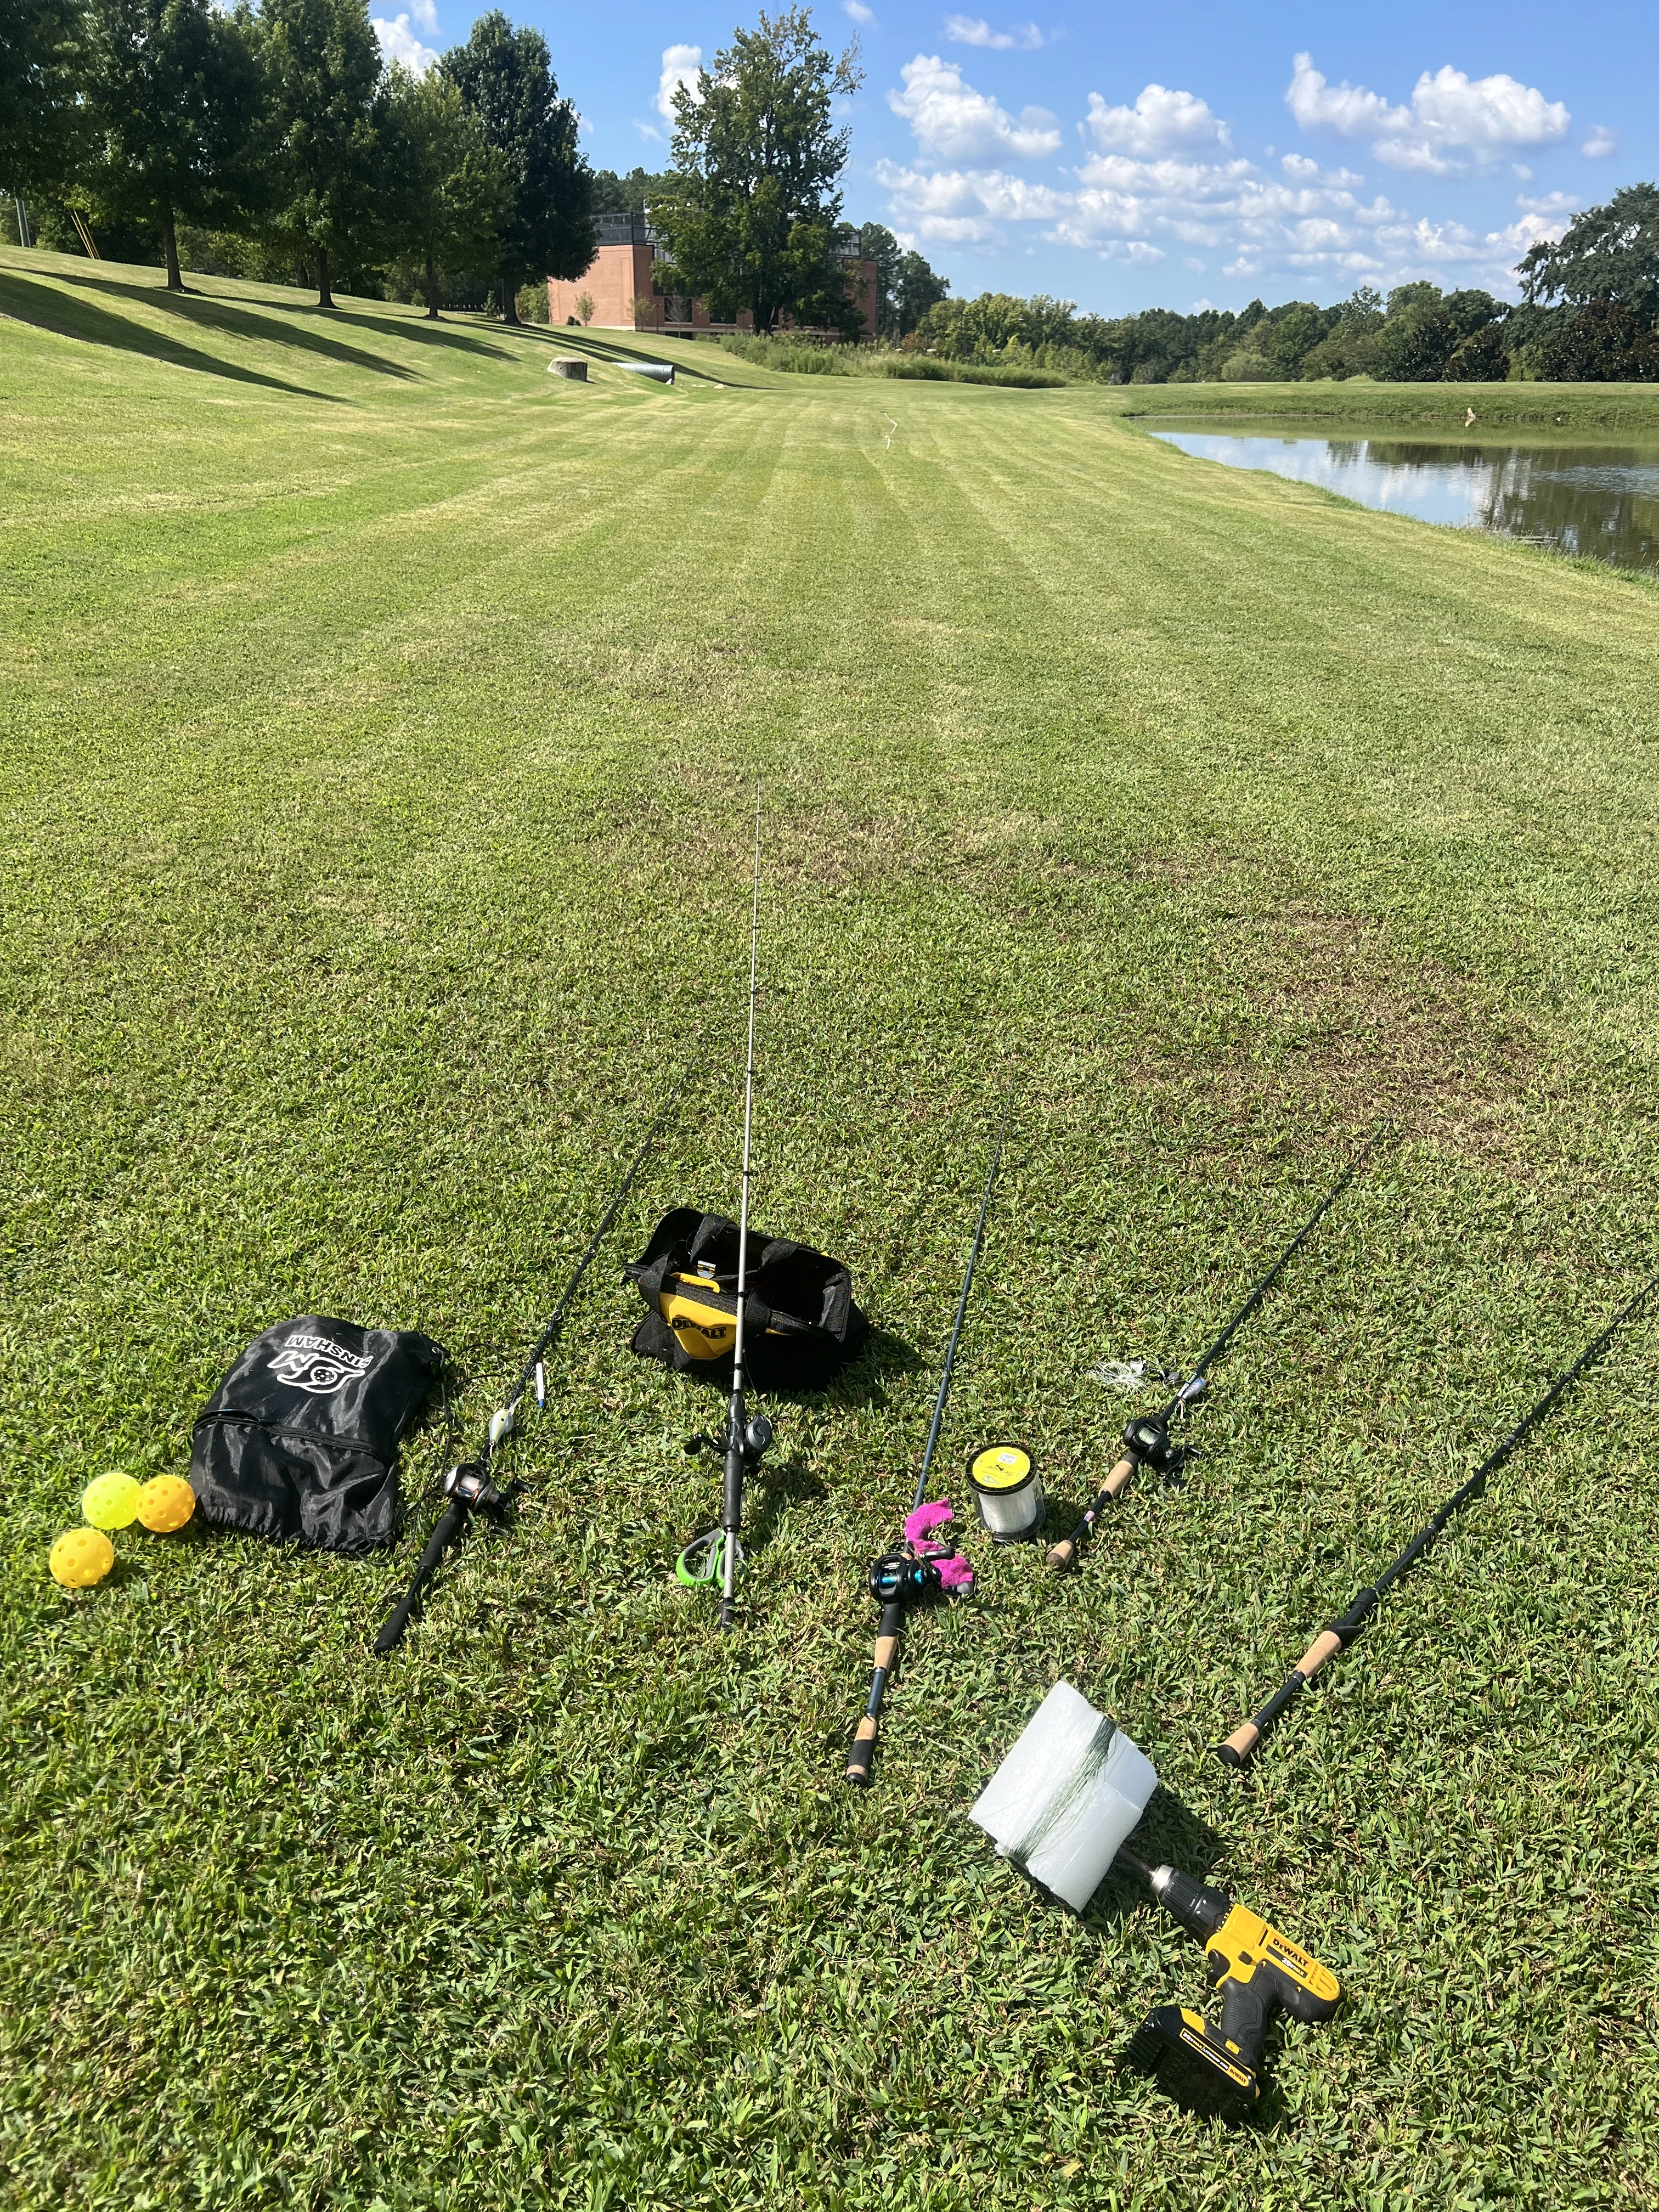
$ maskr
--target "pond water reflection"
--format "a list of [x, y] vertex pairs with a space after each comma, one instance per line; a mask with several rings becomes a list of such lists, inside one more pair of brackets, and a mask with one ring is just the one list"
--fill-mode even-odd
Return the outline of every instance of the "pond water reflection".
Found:
[[1367, 506], [1439, 524], [1485, 529], [1622, 566], [1659, 568], [1659, 439], [1609, 438], [1595, 443], [1581, 432], [1570, 441], [1513, 434], [1451, 442], [1387, 434], [1338, 435], [1306, 428], [1248, 432], [1197, 425], [1153, 428], [1152, 434], [1190, 453], [1237, 468], [1266, 471], [1318, 485]]

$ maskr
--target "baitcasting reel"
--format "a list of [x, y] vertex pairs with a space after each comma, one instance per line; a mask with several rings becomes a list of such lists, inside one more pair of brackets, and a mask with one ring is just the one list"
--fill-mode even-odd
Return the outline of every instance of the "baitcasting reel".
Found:
[[497, 1489], [491, 1482], [487, 1470], [477, 1462], [459, 1464], [448, 1470], [444, 1478], [441, 1492], [445, 1498], [471, 1508], [497, 1510], [505, 1507], [519, 1486], [515, 1484], [504, 1492]]
[[895, 1602], [912, 1604], [930, 1602], [943, 1595], [943, 1583], [938, 1565], [931, 1560], [915, 1558], [907, 1550], [897, 1549], [883, 1555], [873, 1563], [869, 1571], [868, 1584], [872, 1599], [882, 1607]]
[[1143, 1416], [1132, 1419], [1123, 1430], [1124, 1449], [1138, 1463], [1151, 1468], [1172, 1486], [1184, 1480], [1184, 1469], [1194, 1447], [1171, 1440], [1167, 1422], [1177, 1412], [1185, 1412], [1204, 1392], [1206, 1379], [1200, 1376], [1186, 1384], [1166, 1417]]

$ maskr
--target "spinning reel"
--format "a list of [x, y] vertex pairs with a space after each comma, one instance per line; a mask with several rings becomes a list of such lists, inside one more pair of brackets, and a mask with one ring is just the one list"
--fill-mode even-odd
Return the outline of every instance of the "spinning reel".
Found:
[[[745, 1565], [745, 1553], [735, 1534], [718, 1527], [700, 1534], [680, 1553], [675, 1565], [675, 1576], [684, 1587], [695, 1588], [723, 1583], [727, 1541], [731, 1546], [734, 1574]], [[773, 1425], [762, 1414], [750, 1418], [741, 1430], [738, 1447], [745, 1476], [757, 1468], [774, 1438]], [[684, 1449], [689, 1457], [708, 1452], [723, 1459], [730, 1457], [729, 1442], [702, 1431], [686, 1439]]]
[[[748, 1420], [743, 1431], [741, 1446], [746, 1472], [757, 1466], [774, 1438], [775, 1432], [771, 1423], [763, 1415], [756, 1415]], [[726, 1441], [701, 1431], [686, 1439], [684, 1447], [686, 1456], [696, 1456], [705, 1451], [724, 1457], [727, 1449]]]

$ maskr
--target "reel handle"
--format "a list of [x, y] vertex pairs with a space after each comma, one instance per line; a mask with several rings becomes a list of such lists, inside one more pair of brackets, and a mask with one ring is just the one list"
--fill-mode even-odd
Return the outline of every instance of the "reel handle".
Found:
[[1097, 1516], [1108, 1504], [1118, 1497], [1132, 1478], [1137, 1461], [1127, 1455], [1117, 1462], [1075, 1528], [1067, 1537], [1053, 1546], [1046, 1554], [1046, 1563], [1051, 1569], [1062, 1570], [1072, 1564], [1083, 1543], [1091, 1535]]
[[865, 1715], [858, 1724], [844, 1775], [847, 1783], [859, 1788], [868, 1788], [886, 1681], [896, 1661], [903, 1629], [906, 1607], [896, 1599], [883, 1606], [875, 1650], [871, 1689]]

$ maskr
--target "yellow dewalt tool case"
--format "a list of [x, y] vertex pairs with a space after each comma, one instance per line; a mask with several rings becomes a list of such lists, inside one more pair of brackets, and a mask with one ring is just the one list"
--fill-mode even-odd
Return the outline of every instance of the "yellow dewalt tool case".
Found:
[[[820, 1388], [854, 1356], [868, 1333], [868, 1320], [854, 1302], [849, 1271], [843, 1264], [805, 1246], [750, 1228], [745, 1319], [745, 1378], [760, 1390], [793, 1391]], [[638, 1288], [647, 1310], [630, 1340], [635, 1353], [730, 1388], [736, 1329], [739, 1225], [727, 1218], [682, 1206], [662, 1217], [641, 1258], [623, 1271]]]

